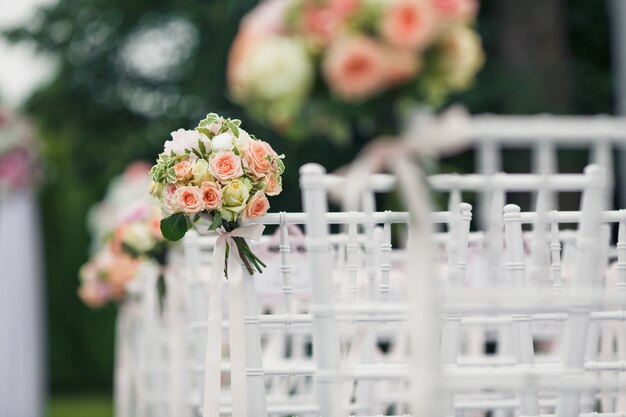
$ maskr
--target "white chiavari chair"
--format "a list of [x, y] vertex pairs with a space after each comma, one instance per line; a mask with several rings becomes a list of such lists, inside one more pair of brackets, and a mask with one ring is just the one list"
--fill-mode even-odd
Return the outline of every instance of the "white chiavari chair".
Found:
[[[503, 219], [505, 224], [506, 252], [509, 259], [505, 266], [511, 276], [511, 282], [519, 287], [527, 281], [525, 272], [526, 265], [523, 261], [528, 248], [524, 249], [525, 243], [522, 237], [521, 221], [518, 207], [509, 206]], [[529, 336], [531, 332], [531, 318], [543, 320], [551, 317], [544, 315], [516, 314], [505, 321], [513, 323], [514, 346], [516, 353], [513, 363], [532, 366], [534, 359], [532, 340]], [[563, 286], [561, 272], [560, 245], [557, 220], [551, 220], [551, 241], [546, 250], [552, 253], [552, 265], [533, 265], [540, 266], [539, 270], [551, 270], [555, 289], [560, 290]], [[583, 203], [583, 213], [587, 213], [587, 228], [594, 210], [588, 201], [595, 201], [597, 205], [602, 202], [601, 170], [590, 168], [584, 183], [585, 197], [587, 204]], [[592, 268], [596, 267], [595, 276], [600, 277], [604, 268], [606, 268], [609, 249], [608, 240], [608, 227], [603, 226], [595, 238], [597, 253], [585, 261]], [[514, 402], [523, 415], [534, 415], [539, 413], [539, 399], [533, 390], [523, 389], [519, 401], [507, 400], [509, 408]], [[545, 211], [533, 212], [531, 225], [542, 229], [542, 223], [549, 217]], [[592, 366], [594, 356], [593, 341], [581, 347], [587, 361], [586, 367]], [[540, 243], [533, 242], [531, 251], [541, 247], [546, 235], [534, 232], [533, 238]], [[566, 187], [583, 188], [583, 183], [573, 177], [565, 178]], [[591, 402], [583, 395], [582, 412], [592, 410]], [[598, 342], [592, 326], [588, 332], [591, 339]], [[540, 281], [532, 284], [545, 286], [547, 278], [543, 277]], [[550, 319], [564, 320], [565, 315], [561, 313]], [[531, 254], [528, 266], [533, 266], [531, 262], [538, 262]], [[491, 402], [491, 410], [497, 409], [497, 402]], [[555, 185], [560, 182], [551, 177], [550, 179]], [[554, 399], [547, 399], [548, 403], [556, 404]], [[566, 359], [573, 354], [566, 350]], [[476, 324], [476, 320], [468, 317], [469, 321]], [[559, 409], [560, 415], [568, 412]], [[604, 363], [600, 368], [610, 366]], [[507, 358], [502, 358], [505, 365]], [[541, 402], [546, 405], [546, 399]]]
[[127, 298], [120, 307], [117, 321], [116, 338], [115, 389], [116, 416], [123, 417], [142, 416], [167, 416], [171, 414], [170, 391], [170, 356], [167, 343], [171, 338], [164, 320], [164, 313], [159, 305], [159, 298], [157, 288], [157, 281], [159, 274], [159, 268], [152, 264], [144, 263], [139, 269], [137, 276], [126, 286]]
[[[600, 171], [591, 167], [587, 173], [591, 180], [583, 197], [582, 211], [575, 213], [560, 213], [554, 212], [547, 216], [540, 213], [519, 213], [519, 207], [507, 205], [505, 216], [507, 247], [509, 254], [508, 269], [519, 278], [523, 275], [524, 263], [519, 260], [523, 259], [521, 223], [537, 225], [538, 218], [551, 223], [550, 247], [552, 251], [552, 269], [554, 281], [554, 294], [560, 293], [565, 296], [570, 291], [582, 290], [595, 291], [595, 295], [602, 294], [601, 277], [608, 264], [609, 254], [609, 227], [605, 224], [600, 228], [600, 223], [611, 223], [612, 219], [619, 219], [618, 212], [607, 212], [600, 214], [603, 187]], [[579, 380], [585, 372], [602, 372], [623, 369], [619, 363], [594, 361], [598, 339], [590, 323], [611, 318], [620, 317], [619, 311], [592, 311], [591, 302], [582, 298], [555, 315], [542, 313], [529, 315], [516, 314], [513, 318], [513, 323], [520, 321], [528, 326], [532, 320], [565, 320], [569, 328], [565, 331], [562, 360], [551, 371], [558, 370], [558, 376], [554, 375], [553, 386], [549, 388], [554, 391], [563, 381], [571, 383], [567, 392], [561, 392], [557, 402], [552, 398], [542, 398], [538, 401], [531, 397], [532, 404], [538, 404], [556, 411], [557, 415], [591, 415], [602, 379], [582, 384]], [[569, 280], [564, 291], [560, 273], [560, 260], [559, 223], [579, 223], [576, 248], [578, 264], [574, 277]], [[539, 410], [528, 405], [528, 394], [534, 393], [526, 387], [522, 392], [521, 400], [489, 401], [490, 407], [514, 407], [520, 410], [521, 415], [538, 415]], [[529, 362], [528, 369], [532, 369], [533, 365]], [[546, 309], [555, 307], [546, 304]], [[582, 282], [581, 276], [585, 277], [586, 282]], [[581, 249], [587, 253], [577, 253]], [[535, 355], [527, 354], [528, 359]], [[547, 369], [539, 367], [537, 371]], [[548, 378], [545, 385], [549, 385]]]
[[[307, 239], [312, 271], [316, 271], [316, 277], [312, 282], [312, 309], [314, 324], [314, 347], [317, 372], [315, 376], [317, 400], [321, 408], [319, 415], [331, 416], [350, 415], [405, 415], [409, 402], [415, 399], [403, 394], [409, 389], [410, 365], [417, 352], [429, 352], [427, 347], [409, 344], [411, 323], [409, 313], [411, 297], [407, 252], [392, 249], [391, 224], [407, 225], [409, 214], [396, 212], [328, 213], [327, 193], [334, 188], [341, 187], [345, 190], [350, 187], [348, 179], [326, 174], [321, 166], [307, 165], [301, 169], [301, 185], [307, 217]], [[329, 277], [333, 269], [333, 261], [328, 244], [331, 233], [332, 216], [347, 215], [348, 231], [356, 230], [355, 222], [369, 224], [369, 229], [376, 231], [382, 224], [382, 235], [371, 234], [371, 241], [381, 248], [381, 259], [372, 263], [379, 265], [380, 273], [375, 275], [371, 270], [366, 271], [365, 278], [370, 290], [380, 290], [363, 298], [355, 297], [348, 300], [337, 299], [334, 295]], [[376, 362], [367, 361], [372, 357], [344, 356], [341, 348], [342, 322], [352, 317], [365, 318], [378, 334], [390, 331], [394, 334], [393, 352], [389, 355], [379, 355]], [[469, 236], [470, 205], [461, 204], [459, 208], [449, 212], [431, 214], [432, 222], [447, 225], [447, 233], [436, 233], [435, 240], [445, 240], [448, 251], [443, 258], [448, 264], [449, 281], [455, 283], [462, 278], [454, 272], [465, 269], [464, 254], [467, 244], [461, 243], [458, 248], [450, 242], [466, 242]], [[406, 256], [400, 267], [404, 274], [399, 284], [406, 290], [400, 298], [389, 300], [389, 275], [392, 270], [390, 259], [398, 251]], [[388, 176], [372, 175], [369, 182], [362, 182], [370, 191], [378, 185], [386, 184], [377, 191], [395, 190], [396, 181]], [[454, 337], [457, 314], [444, 317], [444, 326], [448, 329], [446, 338]], [[429, 391], [428, 385], [435, 384], [434, 379], [425, 376], [426, 369], [419, 367], [423, 392]], [[426, 346], [435, 340], [425, 329], [421, 329]], [[372, 339], [364, 337], [356, 344], [372, 346]], [[417, 363], [433, 365], [426, 358], [419, 358]], [[454, 342], [443, 344], [454, 354]], [[435, 280], [435, 276], [427, 273], [420, 279]], [[348, 285], [354, 282], [354, 277], [348, 277]], [[429, 269], [421, 265], [423, 274]], [[367, 394], [361, 394], [361, 387]]]
[[[619, 390], [625, 388], [622, 329], [603, 325], [626, 317], [619, 292], [626, 288], [626, 226], [624, 212], [601, 212], [604, 190], [602, 172], [590, 167], [584, 176], [570, 175], [554, 176], [510, 175], [454, 177], [454, 188], [441, 185], [446, 178], [430, 178], [441, 190], [454, 190], [449, 212], [431, 213], [432, 222], [446, 226], [432, 237], [446, 249], [432, 257], [442, 264], [443, 290], [441, 304], [441, 351], [417, 362], [435, 361], [443, 366], [441, 382], [433, 377], [422, 385], [424, 393], [436, 388], [443, 396], [442, 416], [458, 415], [537, 416], [592, 416], [597, 398], [602, 401], [601, 417], [617, 416], [621, 412]], [[362, 200], [363, 212], [328, 212], [327, 195], [330, 188], [345, 185], [348, 180], [325, 174], [320, 166], [309, 166], [301, 171], [305, 213], [276, 213], [254, 221], [279, 227], [277, 237], [253, 246], [260, 251], [265, 243], [278, 248], [275, 271], [281, 278], [269, 277], [276, 292], [258, 285], [265, 276], [245, 277], [247, 416], [301, 416], [405, 415], [411, 398], [410, 381], [415, 361], [410, 329], [413, 295], [409, 290], [410, 279], [423, 278], [421, 269], [409, 266], [409, 253], [395, 246], [398, 236], [391, 228], [409, 223], [407, 212], [376, 212], [371, 195], [395, 188], [395, 182], [387, 176], [372, 176], [370, 194]], [[142, 345], [138, 366], [151, 377], [142, 382], [151, 388], [139, 395], [140, 415], [200, 416], [201, 412], [206, 332], [206, 287], [214, 238], [189, 233], [183, 243], [184, 255], [171, 284], [179, 278], [181, 316], [142, 325], [142, 341], [152, 340], [153, 346]], [[584, 191], [580, 212], [549, 212], [539, 198], [536, 212], [521, 212], [518, 206], [507, 205], [504, 190], [563, 191]], [[461, 348], [465, 338], [460, 329], [470, 326], [507, 327], [512, 337], [506, 354], [490, 358], [466, 356]], [[492, 210], [500, 209], [498, 227], [485, 233], [470, 233], [471, 206], [459, 203], [462, 190], [481, 191], [495, 184], [502, 191], [493, 194]], [[497, 285], [473, 285], [468, 275], [471, 245], [487, 239], [502, 243], [499, 259], [494, 260]], [[538, 359], [533, 347], [534, 325], [551, 321], [564, 324], [567, 331], [554, 337], [561, 339], [562, 355]], [[229, 359], [225, 348], [222, 369], [224, 382], [220, 415], [231, 415], [233, 400], [228, 393]], [[301, 295], [297, 293], [296, 255], [305, 257], [311, 266]], [[305, 253], [296, 253], [301, 241], [288, 232], [291, 225], [307, 225]], [[617, 278], [606, 279], [616, 291], [604, 287], [602, 277], [611, 257], [617, 256]], [[620, 224], [616, 247], [610, 246], [608, 225]], [[184, 368], [181, 384], [171, 382], [179, 368]], [[563, 223], [575, 224], [575, 230], [560, 230]], [[182, 347], [171, 347], [174, 337], [181, 343]], [[181, 321], [185, 331], [173, 333]], [[568, 256], [575, 267], [566, 268]], [[593, 341], [602, 340], [600, 352]], [[185, 396], [171, 394], [174, 387]], [[225, 319], [223, 329], [226, 333], [230, 326]], [[439, 299], [435, 291], [425, 296]], [[534, 256], [538, 250], [548, 256]], [[167, 310], [174, 308], [168, 298]]]
[[138, 373], [136, 366], [137, 355], [139, 351], [138, 341], [136, 336], [138, 332], [139, 303], [137, 299], [140, 295], [140, 288], [135, 291], [128, 289], [130, 297], [123, 303], [119, 307], [116, 321], [115, 348], [114, 389], [115, 413], [115, 417], [130, 417], [134, 415], [136, 411], [136, 393]]
[[189, 342], [190, 338], [187, 323], [191, 306], [188, 298], [186, 274], [190, 269], [186, 266], [186, 258], [183, 249], [179, 246], [173, 246], [169, 250], [165, 275], [165, 293], [163, 315], [164, 329], [167, 334], [165, 344], [166, 353], [167, 387], [166, 399], [168, 406], [168, 416], [192, 417], [190, 403], [192, 378], [190, 372], [188, 358], [192, 352], [190, 350], [191, 346]]
[[[588, 150], [590, 155], [588, 162], [602, 166], [606, 171], [609, 190], [620, 174], [615, 171], [613, 157], [615, 151], [623, 149], [626, 145], [626, 118], [606, 115], [586, 116], [561, 116], [544, 114], [531, 116], [493, 115], [486, 114], [470, 117], [467, 129], [475, 146], [475, 167], [474, 172], [489, 175], [508, 170], [503, 161], [503, 150], [531, 150], [532, 154], [531, 172], [544, 175], [559, 174], [559, 149], [577, 149]], [[484, 226], [490, 217], [489, 206], [489, 190], [484, 190], [478, 207], [479, 219]], [[554, 195], [548, 195], [549, 209], [558, 209]], [[607, 203], [612, 199], [612, 195], [606, 195]]]
[[[316, 263], [315, 276], [310, 275], [308, 294], [294, 296], [294, 282], [303, 278], [293, 276], [294, 249], [288, 231], [290, 225], [304, 225], [310, 217], [303, 213], [281, 213], [266, 216], [254, 221], [279, 227], [279, 243], [281, 284], [272, 294], [260, 294], [253, 288], [264, 276], [247, 277], [246, 332], [248, 415], [322, 415], [327, 403], [314, 395], [314, 388], [319, 394], [319, 380], [324, 378], [317, 359], [329, 343], [316, 343], [316, 311], [311, 299], [320, 276], [329, 279], [331, 296], [353, 308], [365, 305], [383, 305], [384, 315], [362, 312], [357, 316], [345, 313], [339, 319], [336, 341], [342, 346], [341, 359], [364, 366], [365, 378], [361, 377], [362, 368], [354, 367], [355, 371], [345, 376], [336, 394], [340, 397], [347, 413], [367, 414], [390, 408], [395, 402], [390, 386], [377, 381], [376, 361], [394, 360], [398, 363], [390, 368], [392, 374], [406, 362], [406, 332], [393, 308], [398, 301], [406, 298], [405, 280], [392, 265], [405, 262], [406, 253], [392, 249], [391, 224], [408, 222], [407, 213], [373, 213], [373, 218], [365, 212], [324, 213], [325, 219], [335, 225], [342, 225], [346, 228], [328, 237], [330, 255], [337, 266], [328, 277], [316, 269], [324, 267]], [[203, 325], [206, 315], [206, 281], [214, 238], [199, 236], [191, 231], [183, 242], [185, 260], [180, 275], [186, 277], [188, 322], [189, 382], [189, 396], [185, 399], [191, 416], [200, 415], [202, 395], [203, 352], [207, 329]], [[230, 415], [233, 398], [229, 398], [227, 382], [223, 387], [220, 414]], [[260, 310], [265, 295], [279, 296], [280, 303], [265, 303], [265, 311]], [[451, 218], [448, 213], [435, 214], [436, 222], [445, 223]], [[315, 253], [308, 238], [304, 256], [311, 257]], [[228, 380], [228, 358], [223, 358], [223, 379]], [[276, 352], [285, 348], [289, 339], [290, 354], [283, 355]], [[387, 387], [387, 392], [379, 393], [374, 387]], [[383, 191], [383, 187], [379, 183], [373, 191]], [[263, 242], [254, 249], [258, 250], [267, 242]], [[315, 362], [311, 357], [311, 349], [316, 357]], [[224, 330], [228, 331], [228, 324], [224, 323]], [[282, 340], [272, 336], [283, 335]], [[337, 178], [329, 178], [333, 184]]]
[[[548, 195], [560, 192], [581, 192], [589, 182], [588, 178], [581, 174], [557, 174], [548, 176], [531, 174], [508, 174], [501, 173], [492, 175], [471, 174], [467, 175], [447, 174], [430, 176], [429, 181], [431, 186], [435, 191], [449, 193], [448, 202], [449, 206], [456, 204], [464, 193], [485, 194], [490, 196], [490, 217], [482, 242], [482, 248], [475, 252], [471, 260], [469, 282], [473, 287], [511, 285], [508, 275], [504, 273], [504, 266], [501, 261], [504, 255], [504, 224], [502, 211], [511, 194], [523, 192], [533, 194], [537, 205], [536, 209], [539, 214], [538, 221], [548, 210]], [[511, 329], [507, 327], [490, 327], [486, 333], [479, 327], [473, 326], [466, 338], [467, 354], [476, 358], [484, 356], [488, 345], [493, 346], [498, 356], [512, 355], [513, 351]], [[545, 226], [535, 227], [535, 238], [528, 242], [531, 252], [528, 279], [534, 283], [542, 282], [547, 285], [548, 258], [549, 250], [543, 245], [537, 245], [548, 231]]]

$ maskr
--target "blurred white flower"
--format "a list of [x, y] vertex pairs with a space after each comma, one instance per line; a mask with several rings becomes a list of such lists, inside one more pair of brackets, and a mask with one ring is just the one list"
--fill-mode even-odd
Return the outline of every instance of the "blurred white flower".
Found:
[[169, 155], [172, 151], [175, 155], [184, 155], [186, 149], [198, 149], [198, 141], [202, 141], [208, 152], [211, 148], [211, 142], [207, 136], [194, 130], [177, 129], [179, 130], [171, 133], [172, 140], [166, 141], [164, 147], [164, 152]]
[[452, 89], [461, 90], [467, 88], [471, 83], [484, 62], [484, 55], [481, 44], [481, 40], [479, 36], [475, 31], [464, 25], [460, 25], [452, 29], [442, 40], [441, 47], [442, 57], [441, 55], [442, 70], [444, 71], [447, 83]]
[[151, 229], [147, 223], [143, 222], [134, 222], [136, 223], [131, 223], [123, 229], [122, 242], [129, 247], [141, 253], [149, 252], [155, 245], [156, 241]]
[[308, 94], [312, 85], [314, 73], [312, 63], [303, 44], [295, 39], [275, 36], [250, 39], [248, 45], [240, 45], [238, 59], [231, 59], [230, 78], [230, 87], [236, 99], [242, 102], [251, 103], [261, 112], [273, 111], [273, 114], [268, 115], [270, 119], [283, 116], [288, 117], [297, 111]]
[[235, 138], [234, 140], [235, 146], [240, 149], [243, 149], [246, 144], [252, 141], [252, 139], [247, 131], [243, 130], [244, 129], [239, 128], [239, 137]]
[[151, 179], [149, 173], [150, 165], [144, 162], [135, 162], [128, 167], [124, 174], [113, 179], [110, 184], [103, 200], [91, 208], [88, 217], [88, 225], [92, 238], [92, 251], [96, 251], [104, 241], [108, 233], [112, 230], [122, 221], [129, 221], [131, 214], [141, 211], [143, 207], [155, 205], [154, 199], [147, 193]]
[[233, 149], [233, 143], [234, 135], [229, 131], [216, 135], [212, 140], [212, 149], [216, 152], [225, 151], [229, 151]]

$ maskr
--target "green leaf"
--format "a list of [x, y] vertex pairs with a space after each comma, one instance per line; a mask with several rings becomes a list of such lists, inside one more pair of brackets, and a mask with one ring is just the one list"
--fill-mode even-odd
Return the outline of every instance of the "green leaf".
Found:
[[160, 227], [162, 233], [165, 238], [172, 241], [177, 241], [183, 238], [186, 233], [189, 229], [189, 227], [185, 213], [176, 213], [161, 220]]
[[282, 162], [282, 158], [277, 158], [276, 161], [278, 166], [278, 170], [279, 174], [283, 174], [285, 170], [285, 166], [283, 160]]
[[203, 155], [207, 155], [207, 151], [204, 142], [202, 140], [198, 140], [198, 147], [200, 151]]
[[212, 137], [213, 136], [213, 132], [207, 128], [199, 127], [198, 126], [195, 130], [198, 132], [203, 134], [208, 137]]
[[138, 258], [140, 257], [144, 254], [133, 247], [125, 243], [122, 243], [122, 249], [129, 255], [133, 258]]
[[238, 138], [239, 136], [239, 128], [229, 119], [228, 118], [225, 122], [225, 125], [230, 129], [234, 136]]
[[218, 122], [220, 117], [215, 113], [211, 113], [207, 114], [206, 118], [199, 122], [198, 126], [199, 128], [203, 128], [207, 127], [213, 123]]
[[174, 167], [170, 168], [166, 171], [166, 182], [171, 183], [175, 183], [176, 181], [176, 173]]
[[221, 215], [219, 211], [215, 211], [215, 212], [212, 217], [212, 221], [210, 227], [209, 225], [209, 230], [215, 230], [219, 228], [222, 224], [222, 220]]

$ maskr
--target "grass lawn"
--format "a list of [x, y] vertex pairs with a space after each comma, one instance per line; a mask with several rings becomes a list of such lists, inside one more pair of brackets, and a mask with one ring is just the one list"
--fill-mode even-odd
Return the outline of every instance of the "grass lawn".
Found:
[[68, 395], [54, 396], [50, 399], [48, 411], [48, 417], [113, 417], [113, 405], [111, 396], [99, 394], [93, 395], [81, 395], [72, 396]]

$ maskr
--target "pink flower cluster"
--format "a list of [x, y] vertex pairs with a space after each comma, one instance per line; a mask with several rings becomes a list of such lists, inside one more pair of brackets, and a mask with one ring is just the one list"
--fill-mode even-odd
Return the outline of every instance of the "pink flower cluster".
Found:
[[0, 192], [4, 190], [10, 191], [27, 187], [33, 184], [39, 171], [37, 167], [38, 153], [37, 147], [34, 138], [32, 126], [24, 119], [4, 109], [0, 108]]
[[108, 213], [111, 219], [100, 219], [107, 227], [105, 231], [95, 230], [98, 239], [96, 252], [81, 269], [79, 273], [80, 281], [79, 296], [87, 306], [94, 308], [100, 307], [109, 302], [121, 302], [127, 297], [126, 287], [128, 283], [137, 277], [140, 266], [145, 262], [153, 260], [156, 255], [162, 256], [163, 245], [165, 241], [160, 231], [161, 210], [150, 198], [145, 196], [145, 185], [141, 188], [137, 188], [134, 182], [145, 183], [144, 178], [148, 178], [149, 166], [142, 162], [137, 162], [130, 165], [122, 176], [113, 180], [114, 185], [103, 202], [99, 203], [96, 208], [107, 207], [114, 207], [114, 213]]
[[233, 221], [251, 219], [264, 215], [270, 207], [267, 197], [278, 195], [282, 190], [281, 175], [284, 169], [281, 158], [267, 142], [253, 138], [244, 130], [238, 127], [240, 122], [222, 118], [216, 115], [209, 115], [211, 123], [202, 124], [195, 130], [179, 130], [172, 133], [172, 140], [166, 142], [164, 150], [152, 171], [153, 179], [150, 189], [151, 194], [158, 198], [165, 213], [169, 215], [180, 213], [191, 216], [204, 212], [214, 215], [218, 212], [222, 220]]
[[[349, 103], [367, 100], [398, 86], [409, 84], [424, 74], [426, 56], [438, 58], [448, 53], [442, 42], [459, 27], [469, 28], [478, 13], [478, 0], [391, 0], [377, 1], [355, 0], [265, 0], [242, 21], [239, 33], [232, 47], [228, 71], [229, 86], [234, 96], [243, 104], [254, 108], [257, 113], [263, 110], [254, 107], [255, 101], [264, 100], [277, 108], [282, 104], [275, 99], [279, 93], [293, 105], [294, 96], [278, 90], [270, 90], [260, 86], [273, 85], [270, 72], [271, 64], [256, 58], [255, 53], [266, 43], [276, 44], [276, 38], [286, 38], [297, 41], [311, 65], [319, 68], [319, 71], [310, 71], [311, 77], [317, 72], [334, 96]], [[289, 83], [291, 79], [285, 75], [284, 65], [292, 67], [294, 72], [304, 67], [298, 61], [300, 55], [291, 54], [288, 61], [277, 63], [275, 74]], [[314, 83], [301, 77], [293, 77], [293, 85], [288, 84], [291, 90], [309, 90]], [[473, 76], [477, 70], [476, 60], [482, 62], [477, 56], [474, 60], [459, 60], [457, 64], [467, 67], [462, 70]], [[478, 41], [478, 47], [467, 50], [468, 54], [482, 55], [479, 39], [476, 35], [471, 41]], [[433, 82], [439, 82], [446, 74], [432, 76]], [[271, 118], [273, 109], [266, 109]], [[257, 80], [256, 73], [264, 77]], [[442, 72], [448, 69], [439, 67]]]
[[80, 273], [81, 284], [78, 291], [79, 296], [88, 307], [95, 308], [99, 308], [111, 301], [120, 302], [126, 297], [126, 286], [132, 279], [136, 277], [141, 261], [123, 252], [113, 250], [112, 247], [107, 246], [93, 257], [81, 268]]

